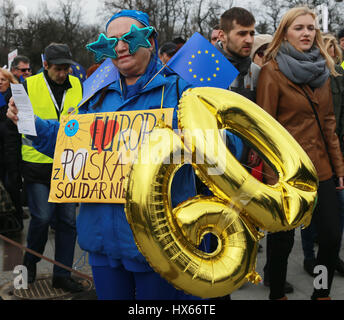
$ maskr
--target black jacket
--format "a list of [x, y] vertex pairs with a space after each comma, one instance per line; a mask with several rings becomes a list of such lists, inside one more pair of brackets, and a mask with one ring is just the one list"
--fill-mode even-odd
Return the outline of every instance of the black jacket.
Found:
[[6, 173], [8, 170], [8, 165], [9, 161], [7, 161], [6, 154], [5, 155], [6, 148], [5, 144], [7, 139], [8, 132], [7, 125], [7, 120], [8, 120], [6, 115], [8, 107], [8, 103], [11, 96], [11, 89], [9, 88], [5, 91], [7, 92], [2, 93], [3, 96], [5, 101], [5, 104], [1, 105], [0, 108], [0, 180], [1, 178], [5, 184], [5, 177]]

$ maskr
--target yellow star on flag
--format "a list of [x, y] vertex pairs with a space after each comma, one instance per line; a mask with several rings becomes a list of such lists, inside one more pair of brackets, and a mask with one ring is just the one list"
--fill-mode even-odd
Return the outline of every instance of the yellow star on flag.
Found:
[[172, 58], [167, 64], [171, 69], [177, 73], [188, 82], [197, 87], [208, 86], [222, 88], [227, 88], [237, 76], [239, 72], [235, 68], [221, 53], [202, 36], [198, 33], [195, 33]]

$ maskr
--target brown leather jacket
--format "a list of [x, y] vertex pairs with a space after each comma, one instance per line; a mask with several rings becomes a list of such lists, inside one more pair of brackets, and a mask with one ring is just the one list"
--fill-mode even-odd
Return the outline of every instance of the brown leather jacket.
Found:
[[[335, 131], [336, 127], [336, 122], [334, 114], [331, 90], [329, 80], [320, 88], [316, 88], [314, 91], [307, 85], [303, 87], [312, 101], [318, 113], [322, 129], [326, 139], [327, 149], [325, 145], [312, 108], [305, 94], [299, 86], [288, 79], [280, 70], [276, 61], [271, 60], [262, 67], [258, 81], [257, 92], [257, 104], [270, 114], [282, 124], [296, 140], [306, 152], [312, 161], [316, 169], [320, 181], [328, 180], [333, 176], [329, 156], [336, 172], [337, 177], [344, 176], [344, 163], [337, 135]], [[271, 179], [267, 179], [267, 183], [271, 183]], [[270, 176], [271, 171], [267, 170]]]

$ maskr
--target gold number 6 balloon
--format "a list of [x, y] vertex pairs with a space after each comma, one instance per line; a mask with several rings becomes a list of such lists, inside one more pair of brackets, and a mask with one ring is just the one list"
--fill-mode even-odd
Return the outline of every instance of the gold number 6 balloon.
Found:
[[[232, 292], [248, 281], [256, 283], [261, 279], [255, 271], [258, 243], [263, 234], [258, 233], [257, 228], [272, 232], [289, 230], [302, 225], [307, 226], [310, 222], [316, 199], [318, 180], [314, 166], [308, 156], [290, 134], [274, 119], [257, 105], [242, 96], [227, 90], [212, 88], [196, 88], [185, 91], [179, 103], [179, 127], [184, 135], [180, 136], [168, 127], [153, 130], [148, 143], [143, 144], [137, 160], [133, 165], [129, 174], [125, 211], [139, 249], [153, 268], [176, 287], [190, 294], [206, 298], [223, 296]], [[275, 185], [267, 185], [255, 179], [236, 159], [227, 149], [220, 135], [221, 129], [227, 129], [249, 142], [275, 171], [279, 179]], [[211, 197], [197, 196], [182, 203], [172, 210], [171, 203], [171, 186], [173, 178], [178, 170], [190, 160], [195, 172], [215, 195]], [[197, 248], [207, 233], [213, 233], [217, 238], [218, 243], [215, 252], [207, 253]]]

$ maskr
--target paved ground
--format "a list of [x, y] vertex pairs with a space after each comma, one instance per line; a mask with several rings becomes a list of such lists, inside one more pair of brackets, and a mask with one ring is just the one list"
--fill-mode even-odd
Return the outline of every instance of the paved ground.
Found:
[[[294, 247], [289, 259], [289, 263], [287, 280], [294, 285], [295, 292], [288, 295], [289, 300], [309, 300], [313, 289], [313, 279], [303, 269], [303, 256], [300, 239], [300, 230], [298, 229], [295, 236], [295, 242]], [[0, 287], [12, 281], [15, 276], [13, 272], [14, 267], [22, 263], [22, 254], [21, 250], [16, 248], [9, 244], [5, 243], [0, 239]], [[268, 300], [269, 290], [263, 284], [255, 285], [248, 283], [232, 294], [232, 300]], [[75, 252], [75, 257], [74, 261], [80, 272], [91, 275], [91, 271], [87, 261], [87, 257], [77, 244]], [[331, 296], [333, 300], [344, 300], [344, 278], [336, 273], [333, 284]], [[261, 242], [263, 248], [263, 252], [258, 254], [257, 266], [256, 270], [262, 277], [263, 273], [262, 271], [265, 263], [265, 237]], [[54, 245], [54, 233], [50, 231], [49, 240], [44, 255], [53, 259]], [[51, 274], [53, 265], [43, 260], [38, 265], [38, 274]], [[12, 239], [24, 244], [29, 221], [28, 218], [25, 222], [25, 227], [21, 235]], [[344, 247], [341, 248], [341, 257], [344, 258]]]
[[[10, 282], [12, 282], [16, 275], [12, 272], [16, 266], [22, 264], [23, 256], [22, 250], [0, 239], [0, 288]], [[87, 260], [87, 254], [76, 244], [74, 259], [74, 268], [81, 273], [91, 276], [92, 272]], [[37, 265], [37, 279], [41, 275], [52, 275], [53, 268], [53, 264], [42, 259]], [[47, 244], [43, 255], [54, 260], [54, 241], [55, 233], [50, 230]], [[23, 245], [26, 245], [26, 237], [29, 224], [29, 219], [24, 219], [24, 230], [15, 236], [11, 236], [11, 239]]]
[[[288, 269], [287, 280], [294, 286], [294, 293], [287, 295], [289, 300], [310, 300], [310, 297], [313, 291], [313, 283], [314, 279], [305, 272], [303, 268], [303, 253], [301, 245], [301, 241], [300, 228], [295, 233], [295, 243], [288, 262]], [[268, 299], [269, 289], [265, 287], [262, 283], [255, 285], [248, 283], [232, 294], [232, 300], [264, 300]], [[334, 300], [344, 300], [344, 277], [341, 276], [336, 272], [332, 287], [331, 298]], [[263, 252], [258, 254], [256, 271], [263, 277], [263, 268], [265, 264], [265, 249], [266, 247], [265, 243], [266, 237], [260, 242], [263, 246]], [[340, 256], [344, 258], [344, 248], [342, 245]]]

